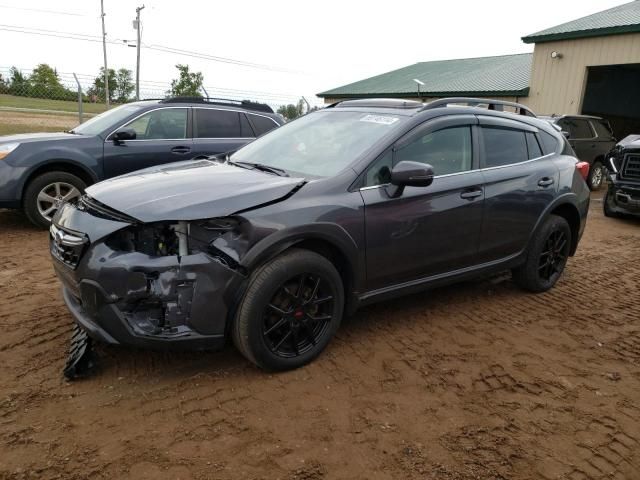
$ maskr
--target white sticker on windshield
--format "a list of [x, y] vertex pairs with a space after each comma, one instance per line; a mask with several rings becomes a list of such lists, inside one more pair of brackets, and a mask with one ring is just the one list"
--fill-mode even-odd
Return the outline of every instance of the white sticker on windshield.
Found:
[[361, 118], [360, 121], [380, 124], [389, 125], [394, 123], [400, 119], [398, 117], [394, 117], [368, 114]]

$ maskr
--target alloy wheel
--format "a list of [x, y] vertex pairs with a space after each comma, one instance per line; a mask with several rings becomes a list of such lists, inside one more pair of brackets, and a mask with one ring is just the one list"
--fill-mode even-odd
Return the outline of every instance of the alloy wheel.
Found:
[[555, 275], [559, 275], [562, 271], [567, 260], [569, 247], [567, 235], [561, 230], [555, 230], [550, 234], [545, 243], [542, 253], [540, 254], [538, 266], [538, 273], [541, 278], [548, 281], [552, 279]]
[[592, 173], [591, 180], [591, 184], [593, 189], [597, 189], [601, 186], [603, 179], [604, 174], [603, 169], [603, 167], [598, 165], [594, 169]]
[[56, 212], [62, 205], [62, 204], [78, 197], [82, 194], [76, 187], [69, 183], [65, 182], [55, 182], [45, 186], [38, 194], [37, 199], [37, 205], [38, 211], [43, 218], [50, 222]]
[[327, 331], [333, 318], [334, 306], [334, 298], [328, 281], [316, 274], [302, 274], [291, 279], [280, 286], [265, 309], [263, 320], [263, 338], [270, 351], [277, 356], [288, 358], [300, 356], [313, 349]]

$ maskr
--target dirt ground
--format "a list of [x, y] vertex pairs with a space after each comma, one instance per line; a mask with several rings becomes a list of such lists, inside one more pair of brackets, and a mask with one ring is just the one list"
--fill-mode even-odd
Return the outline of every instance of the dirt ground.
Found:
[[345, 323], [325, 353], [314, 364], [294, 372], [270, 375], [251, 367], [231, 346], [218, 353], [161, 353], [109, 347], [100, 349], [102, 373], [84, 381], [69, 384], [61, 377], [71, 326], [47, 253], [45, 232], [33, 229], [21, 214], [0, 210], [0, 479], [104, 478], [159, 479], [571, 479], [640, 479], [640, 222], [603, 218], [599, 199], [594, 199], [583, 241], [556, 289], [541, 295], [524, 294], [513, 285], [508, 276], [441, 289], [364, 309]]

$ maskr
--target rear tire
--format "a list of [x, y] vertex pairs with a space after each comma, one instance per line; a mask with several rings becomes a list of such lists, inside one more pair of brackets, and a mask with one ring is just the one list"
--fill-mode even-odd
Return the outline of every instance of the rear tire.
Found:
[[239, 307], [231, 332], [236, 347], [246, 358], [262, 369], [276, 371], [295, 369], [312, 361], [323, 351], [339, 327], [344, 307], [344, 292], [341, 277], [331, 262], [324, 257], [312, 251], [293, 249], [273, 259], [252, 274], [246, 291]]
[[564, 218], [551, 214], [544, 222], [533, 238], [527, 254], [527, 258], [524, 264], [512, 270], [514, 282], [520, 287], [526, 290], [537, 293], [546, 291], [553, 287], [561, 275], [566, 264], [571, 247], [571, 230], [568, 223]]
[[591, 191], [598, 191], [603, 185], [606, 173], [605, 172], [605, 168], [600, 161], [596, 161], [590, 168], [587, 183]]
[[25, 190], [23, 199], [24, 211], [31, 222], [37, 226], [44, 228], [48, 228], [51, 222], [53, 216], [62, 203], [77, 198], [83, 193], [86, 186], [85, 182], [75, 175], [65, 172], [56, 171], [52, 172], [48, 172], [38, 176], [29, 183]]

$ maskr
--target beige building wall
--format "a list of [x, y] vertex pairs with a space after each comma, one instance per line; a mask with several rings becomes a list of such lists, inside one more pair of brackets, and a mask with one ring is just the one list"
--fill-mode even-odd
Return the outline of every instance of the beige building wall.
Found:
[[[540, 43], [535, 45], [529, 94], [528, 98], [522, 98], [521, 102], [527, 105], [537, 114], [580, 114], [582, 110], [582, 102], [587, 79], [587, 66], [640, 63], [640, 33], [632, 33], [579, 39]], [[552, 51], [560, 53], [562, 58], [551, 58]]]

